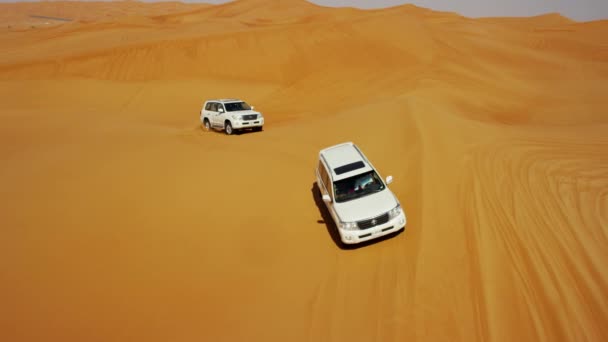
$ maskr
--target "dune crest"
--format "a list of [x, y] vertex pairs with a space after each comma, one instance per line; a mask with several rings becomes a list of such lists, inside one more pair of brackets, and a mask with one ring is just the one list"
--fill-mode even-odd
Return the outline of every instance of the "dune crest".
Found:
[[[55, 2], [0, 4], [0, 181], [0, 341], [24, 341], [608, 341], [608, 213], [608, 21], [575, 22], [555, 14], [526, 18], [470, 18], [408, 5], [376, 10], [322, 7], [302, 0], [276, 1], [240, 0], [220, 5], [128, 2]], [[391, 186], [409, 219], [405, 232], [352, 250], [341, 248], [313, 181], [318, 150], [343, 141], [357, 142], [383, 176], [395, 176]], [[233, 136], [200, 130], [199, 111], [206, 98], [242, 98], [265, 114], [265, 131]], [[73, 19], [46, 26], [32, 25], [31, 15]]]
[[34, 28], [41, 29], [55, 26], [70, 22], [89, 22], [112, 21], [122, 17], [135, 16], [145, 16], [164, 15], [171, 13], [189, 12], [196, 8], [204, 8], [210, 5], [175, 2], [167, 2], [145, 3], [137, 1], [42, 1], [40, 2], [30, 2], [0, 3], [0, 24], [4, 28], [10, 27], [11, 31], [20, 31]]

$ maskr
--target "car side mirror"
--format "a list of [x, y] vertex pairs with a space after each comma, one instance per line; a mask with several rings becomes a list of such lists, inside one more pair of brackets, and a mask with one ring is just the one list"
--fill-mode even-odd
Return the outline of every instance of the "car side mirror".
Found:
[[386, 183], [387, 185], [392, 183], [393, 179], [392, 175], [390, 175], [386, 177]]
[[224, 111], [224, 109], [223, 108], [219, 108], [218, 111], [219, 113], [223, 113]]
[[331, 197], [327, 194], [323, 194], [322, 197], [323, 201], [328, 203], [331, 202]]

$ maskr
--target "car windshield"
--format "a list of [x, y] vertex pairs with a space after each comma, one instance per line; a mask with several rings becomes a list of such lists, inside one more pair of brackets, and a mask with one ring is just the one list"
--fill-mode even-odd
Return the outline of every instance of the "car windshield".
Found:
[[367, 195], [381, 191], [385, 188], [385, 186], [375, 171], [370, 171], [334, 182], [335, 201], [339, 203], [363, 197]]
[[224, 106], [225, 104], [226, 111], [230, 112], [237, 111], [250, 110], [251, 108], [247, 103], [243, 102], [236, 102], [234, 103], [225, 103]]

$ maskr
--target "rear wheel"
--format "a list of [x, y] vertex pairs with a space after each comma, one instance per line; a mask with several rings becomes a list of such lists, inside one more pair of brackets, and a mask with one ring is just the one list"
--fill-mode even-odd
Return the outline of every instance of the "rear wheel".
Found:
[[209, 131], [211, 127], [210, 128], [210, 123], [208, 119], [204, 119], [204, 123], [203, 126], [205, 131]]
[[231, 124], [228, 120], [225, 124], [225, 131], [227, 135], [232, 135], [233, 133], [233, 129]]

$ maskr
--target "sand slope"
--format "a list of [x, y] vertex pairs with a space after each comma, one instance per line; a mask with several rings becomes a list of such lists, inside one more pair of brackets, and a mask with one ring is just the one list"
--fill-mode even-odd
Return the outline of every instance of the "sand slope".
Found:
[[177, 2], [144, 3], [136, 1], [45, 1], [41, 2], [30, 2], [0, 3], [0, 24], [2, 28], [17, 31], [27, 29], [44, 28], [68, 22], [99, 22], [112, 21], [127, 17], [154, 16], [188, 12], [196, 9], [208, 7], [208, 5], [203, 3], [196, 4]]
[[[370, 11], [319, 7], [300, 0], [272, 1], [242, 0], [223, 5], [192, 7], [180, 4], [107, 3], [97, 16], [48, 28], [5, 30], [0, 36], [0, 299], [0, 341], [605, 341], [608, 337], [608, 191], [608, 21], [578, 23], [553, 14], [538, 17], [473, 19], [409, 6]], [[317, 150], [342, 141], [356, 141], [381, 172], [396, 177], [391, 188], [400, 198], [409, 220], [405, 233], [352, 250], [341, 249], [313, 184]], [[232, 136], [201, 131], [197, 117], [203, 100], [215, 97], [242, 97], [267, 117], [265, 132]], [[49, 3], [7, 5], [14, 18], [31, 11], [74, 17], [92, 14], [78, 5]]]

